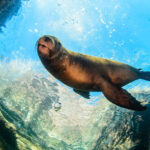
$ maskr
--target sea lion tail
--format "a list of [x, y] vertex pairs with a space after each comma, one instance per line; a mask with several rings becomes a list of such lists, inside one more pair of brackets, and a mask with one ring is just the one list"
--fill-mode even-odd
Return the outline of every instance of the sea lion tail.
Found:
[[140, 78], [146, 80], [150, 81], [150, 72], [146, 72], [142, 71], [140, 73]]

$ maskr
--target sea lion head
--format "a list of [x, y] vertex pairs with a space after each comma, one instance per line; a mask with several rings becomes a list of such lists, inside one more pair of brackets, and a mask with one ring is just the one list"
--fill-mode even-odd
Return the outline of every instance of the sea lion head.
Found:
[[43, 57], [49, 59], [53, 58], [54, 56], [59, 55], [57, 54], [61, 51], [62, 45], [59, 40], [55, 37], [53, 36], [45, 35], [41, 37], [37, 42], [37, 49], [39, 57]]

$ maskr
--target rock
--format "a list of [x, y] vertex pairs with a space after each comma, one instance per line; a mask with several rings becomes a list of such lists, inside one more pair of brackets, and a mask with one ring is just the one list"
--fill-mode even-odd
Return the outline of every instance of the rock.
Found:
[[[96, 105], [89, 105], [90, 101], [80, 97], [69, 88], [61, 84], [49, 74], [40, 74], [35, 72], [33, 67], [32, 69], [28, 71], [28, 66], [26, 62], [27, 69], [19, 72], [21, 72], [20, 74], [16, 74], [15, 70], [11, 69], [12, 62], [1, 65], [0, 78], [0, 117], [1, 127], [10, 138], [8, 140], [3, 132], [0, 132], [1, 143], [0, 144], [0, 149], [11, 148], [22, 150], [30, 149], [41, 150], [93, 150], [117, 149], [121, 150], [128, 149], [148, 149], [150, 146], [150, 121], [149, 117], [150, 113], [149, 107], [145, 112], [136, 112], [118, 107], [105, 99], [101, 98]], [[146, 92], [144, 91], [131, 91], [139, 100], [144, 100], [147, 104], [149, 101], [149, 95], [150, 91]], [[54, 104], [59, 102], [62, 104], [60, 111], [55, 111]], [[20, 64], [12, 68], [17, 70], [22, 68], [22, 62], [17, 62]]]
[[1, 31], [1, 27], [5, 25], [5, 22], [13, 16], [17, 14], [18, 11], [21, 6], [22, 1], [20, 0], [0, 0], [0, 29]]

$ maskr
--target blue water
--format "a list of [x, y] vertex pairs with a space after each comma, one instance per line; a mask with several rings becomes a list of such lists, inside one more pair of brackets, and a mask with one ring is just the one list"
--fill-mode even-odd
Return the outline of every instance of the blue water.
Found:
[[117, 0], [105, 0], [107, 1], [97, 0], [92, 1], [82, 0], [83, 1], [77, 0], [70, 1], [64, 0], [43, 0], [31, 0], [28, 2], [24, 2], [23, 7], [19, 11], [18, 15], [13, 17], [12, 19], [8, 21], [5, 28], [3, 28], [3, 34], [0, 34], [1, 43], [0, 45], [1, 51], [1, 55], [6, 56], [10, 59], [14, 58], [14, 56], [18, 56], [27, 59], [33, 59], [38, 60], [37, 53], [36, 54], [35, 44], [39, 37], [44, 34], [49, 34], [58, 37], [65, 47], [71, 50], [97, 56], [113, 59], [127, 63], [136, 67], [140, 67], [146, 69], [150, 69], [150, 58], [149, 60], [150, 52], [149, 54], [150, 46], [149, 42], [150, 40], [150, 2], [146, 0], [143, 2], [137, 1], [139, 0], [129, 1], [129, 0], [124, 2]]
[[[88, 0], [74, 0], [70, 1], [64, 0], [35, 0], [37, 1], [32, 0], [23, 2], [23, 7], [19, 10], [18, 14], [6, 23], [6, 27], [2, 28], [3, 33], [0, 34], [0, 57], [5, 60], [9, 61], [14, 59], [31, 60], [39, 61], [36, 50], [36, 42], [41, 35], [47, 34], [55, 36], [63, 43], [63, 46], [70, 50], [95, 56], [103, 57], [123, 62], [138, 68], [141, 68], [145, 70], [150, 70], [150, 43], [149, 45], [150, 37], [150, 0], [145, 0], [144, 2], [136, 0], [132, 1], [108, 0], [105, 1], [101, 0], [96, 0], [92, 1]], [[134, 85], [145, 86], [149, 86], [149, 83], [144, 81], [137, 81], [128, 86], [133, 87]]]

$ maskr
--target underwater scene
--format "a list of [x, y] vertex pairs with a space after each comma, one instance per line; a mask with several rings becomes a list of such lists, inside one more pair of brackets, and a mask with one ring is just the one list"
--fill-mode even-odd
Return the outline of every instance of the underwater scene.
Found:
[[[150, 76], [142, 79], [133, 73], [131, 82], [115, 81], [125, 90], [121, 91], [121, 95], [124, 94], [120, 99], [129, 98], [130, 102], [125, 108], [122, 102], [114, 102], [112, 96], [114, 95], [118, 97], [118, 86], [108, 86], [105, 90], [105, 86], [111, 82], [109, 79], [107, 84], [97, 76], [99, 68], [97, 64], [104, 64], [101, 68], [101, 76], [106, 78], [106, 64], [102, 61], [104, 57], [111, 63], [117, 63], [112, 60], [123, 63], [123, 64], [118, 63], [113, 68], [111, 76], [121, 73], [116, 69], [118, 65], [129, 68], [125, 64], [135, 67], [137, 72], [150, 72], [150, 1], [128, 0], [124, 1], [116, 0], [21, 0], [0, 0], [0, 150], [150, 150], [150, 80]], [[50, 69], [45, 58], [47, 55], [51, 58], [60, 56], [67, 61], [72, 59], [70, 63], [73, 67], [69, 69], [69, 76], [62, 77], [62, 74], [55, 74], [56, 68]], [[82, 92], [72, 88], [79, 83], [78, 79], [85, 81], [89, 83], [89, 80], [85, 80], [88, 76], [93, 77], [91, 82], [103, 81], [101, 88], [95, 85], [93, 92]], [[128, 70], [123, 70], [121, 75], [123, 79], [128, 76]], [[63, 51], [63, 54], [58, 53], [54, 53], [53, 48], [58, 49]], [[78, 84], [79, 89], [87, 89], [86, 85]], [[82, 67], [79, 68], [78, 62], [82, 62]], [[52, 51], [49, 55], [44, 49]], [[94, 60], [92, 56], [101, 57]], [[131, 108], [131, 104], [138, 107]], [[78, 55], [79, 52], [86, 55]], [[44, 39], [38, 40], [45, 35]], [[92, 88], [90, 84], [88, 91]], [[107, 91], [111, 91], [111, 96]], [[73, 69], [78, 66], [77, 70]]]

